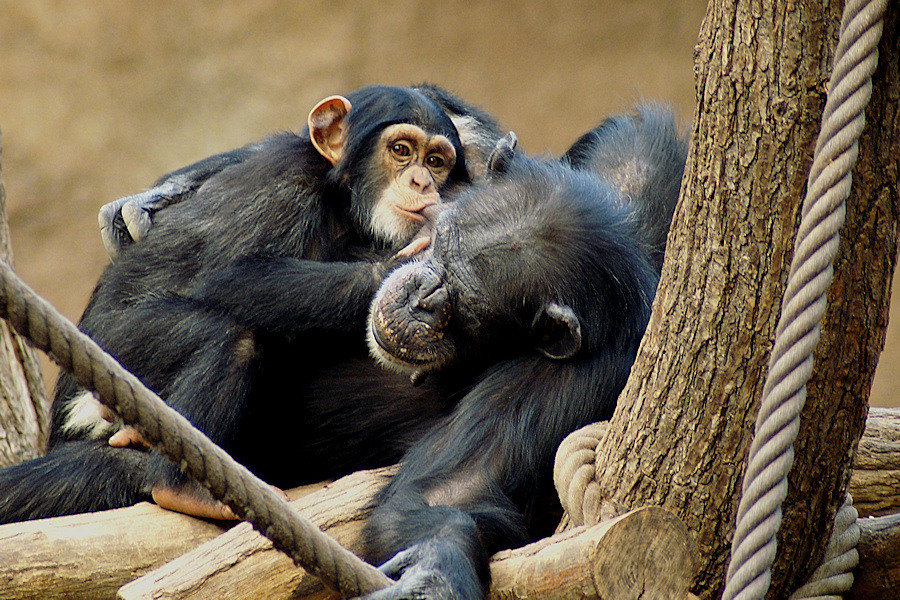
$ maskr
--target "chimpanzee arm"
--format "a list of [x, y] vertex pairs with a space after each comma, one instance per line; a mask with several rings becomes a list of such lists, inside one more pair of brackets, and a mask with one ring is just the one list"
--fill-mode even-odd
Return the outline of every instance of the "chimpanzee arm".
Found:
[[366, 532], [368, 558], [377, 564], [389, 558], [382, 568], [391, 576], [400, 576], [400, 584], [372, 595], [371, 599], [423, 597], [479, 599], [489, 584], [488, 558], [497, 550], [527, 541], [527, 522], [535, 509], [534, 499], [552, 491], [552, 462], [557, 446], [567, 433], [589, 422], [609, 418], [632, 361], [618, 352], [593, 355], [581, 361], [564, 363], [532, 357], [507, 361], [494, 368], [462, 401], [453, 415], [423, 438], [404, 459], [399, 473], [381, 495]]
[[263, 256], [242, 259], [203, 278], [191, 295], [215, 310], [222, 312], [246, 327], [278, 335], [325, 329], [330, 331], [351, 332], [362, 330], [371, 300], [392, 261], [324, 262], [292, 258]]
[[254, 143], [231, 151], [211, 156], [162, 176], [148, 190], [112, 201], [102, 206], [98, 215], [98, 221], [104, 246], [112, 259], [116, 259], [124, 248], [136, 241], [142, 240], [152, 226], [152, 216], [156, 211], [181, 201], [193, 193], [205, 182], [214, 175], [228, 167], [245, 161], [261, 147], [262, 143]]

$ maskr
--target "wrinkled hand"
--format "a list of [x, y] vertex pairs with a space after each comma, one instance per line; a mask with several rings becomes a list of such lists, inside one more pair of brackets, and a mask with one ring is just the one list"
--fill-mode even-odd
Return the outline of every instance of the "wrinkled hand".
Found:
[[486, 591], [480, 580], [470, 552], [446, 538], [428, 538], [400, 552], [381, 566], [380, 570], [390, 577], [399, 578], [396, 584], [365, 596], [363, 600], [478, 600], [483, 599]]
[[152, 226], [152, 214], [171, 203], [171, 198], [168, 194], [162, 193], [158, 186], [144, 192], [115, 200], [102, 206], [98, 215], [98, 221], [101, 231], [101, 237], [105, 248], [111, 259], [116, 260], [123, 249], [135, 242], [139, 242], [145, 237]]

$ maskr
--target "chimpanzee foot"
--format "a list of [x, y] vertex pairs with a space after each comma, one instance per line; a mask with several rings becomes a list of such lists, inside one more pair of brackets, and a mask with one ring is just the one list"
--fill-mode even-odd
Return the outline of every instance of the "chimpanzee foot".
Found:
[[441, 538], [428, 538], [400, 552], [381, 566], [380, 570], [390, 577], [399, 578], [396, 584], [366, 596], [364, 600], [410, 600], [419, 599], [440, 600], [481, 600], [485, 593], [470, 555], [460, 546], [447, 539]]
[[218, 520], [237, 520], [238, 518], [228, 506], [216, 500], [195, 485], [190, 484], [174, 487], [160, 484], [152, 488], [152, 498], [157, 505], [166, 509], [202, 518]]
[[[152, 488], [152, 497], [155, 503], [163, 508], [201, 518], [217, 520], [238, 520], [238, 516], [228, 506], [214, 498], [207, 492], [195, 484], [190, 483], [178, 486], [173, 486], [158, 484]], [[278, 487], [270, 486], [274, 492], [287, 502], [289, 498], [285, 492]]]

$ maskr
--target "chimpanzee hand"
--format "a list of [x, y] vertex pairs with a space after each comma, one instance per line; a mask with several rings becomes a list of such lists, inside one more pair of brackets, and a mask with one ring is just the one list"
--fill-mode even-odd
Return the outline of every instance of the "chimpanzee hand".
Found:
[[457, 543], [453, 538], [439, 537], [431, 537], [423, 540], [400, 552], [381, 566], [380, 570], [390, 577], [399, 579], [396, 584], [366, 596], [364, 600], [409, 600], [418, 599], [441, 600], [480, 600], [485, 596], [485, 590], [479, 577], [472, 553], [467, 543]]
[[133, 243], [141, 241], [150, 229], [152, 225], [152, 214], [170, 204], [172, 200], [170, 195], [162, 192], [160, 187], [155, 187], [144, 192], [115, 200], [102, 206], [98, 215], [98, 221], [104, 246], [111, 259], [116, 260], [124, 248]]
[[410, 258], [414, 256], [421, 258], [427, 258], [425, 251], [430, 248], [432, 234], [437, 218], [448, 206], [440, 203], [427, 206], [419, 212], [426, 219], [418, 232], [408, 244], [394, 255], [387, 264], [388, 271]]

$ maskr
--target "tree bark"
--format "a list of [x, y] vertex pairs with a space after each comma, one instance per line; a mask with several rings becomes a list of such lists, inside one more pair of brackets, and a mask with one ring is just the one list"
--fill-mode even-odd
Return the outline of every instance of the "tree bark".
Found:
[[[49, 432], [49, 403], [43, 381], [40, 364], [34, 349], [20, 336], [11, 330], [5, 322], [0, 321], [0, 467], [8, 466], [39, 455], [43, 452]], [[6, 209], [6, 194], [0, 165], [0, 260], [12, 264], [12, 254]], [[0, 137], [0, 155], [2, 155], [2, 137]]]
[[[597, 452], [597, 474], [607, 506], [617, 511], [645, 505], [660, 505], [678, 515], [695, 534], [702, 560], [693, 591], [703, 598], [717, 598], [723, 588], [745, 460], [764, 383], [828, 81], [843, 8], [838, 3], [734, 0], [711, 2], [695, 53], [697, 101], [688, 163], [651, 322], [609, 430]], [[883, 346], [900, 217], [897, 157], [900, 153], [898, 3], [889, 4], [869, 108], [835, 270], [795, 454], [769, 598], [786, 597], [807, 578], [819, 561], [848, 483], [850, 463], [865, 420], [866, 401], [878, 356]]]

